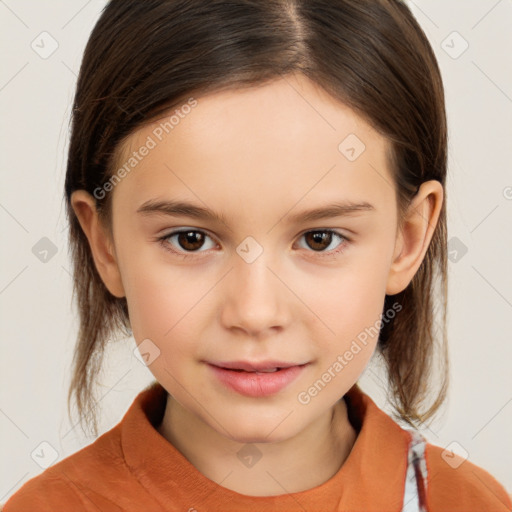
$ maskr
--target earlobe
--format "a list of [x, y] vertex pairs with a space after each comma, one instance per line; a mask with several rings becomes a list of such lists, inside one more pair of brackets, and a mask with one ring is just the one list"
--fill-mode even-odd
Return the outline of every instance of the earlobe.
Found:
[[71, 204], [83, 230], [88, 240], [89, 244], [96, 268], [103, 282], [112, 295], [119, 298], [126, 297], [122, 283], [121, 276], [117, 262], [113, 242], [100, 221], [96, 208], [96, 204], [93, 197], [89, 193], [84, 190], [77, 190], [71, 194]]
[[386, 291], [386, 295], [393, 295], [401, 292], [409, 285], [421, 264], [429, 247], [435, 228], [438, 222], [444, 196], [442, 184], [436, 180], [431, 180], [423, 183], [408, 208], [403, 224], [402, 230], [398, 233], [395, 246], [395, 251], [390, 269]]

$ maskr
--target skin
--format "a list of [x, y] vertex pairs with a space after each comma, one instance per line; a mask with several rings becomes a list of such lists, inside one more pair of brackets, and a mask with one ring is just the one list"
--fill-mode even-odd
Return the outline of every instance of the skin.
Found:
[[[383, 311], [385, 296], [399, 293], [410, 283], [425, 255], [441, 210], [444, 189], [438, 181], [424, 182], [410, 206], [402, 232], [397, 229], [396, 196], [386, 158], [387, 140], [345, 105], [337, 101], [304, 77], [292, 75], [258, 87], [210, 94], [197, 99], [199, 104], [113, 189], [113, 240], [98, 220], [93, 198], [82, 189], [73, 193], [71, 202], [90, 244], [97, 269], [112, 295], [127, 298], [132, 331], [137, 344], [148, 337], [161, 353], [148, 367], [170, 395], [159, 431], [206, 477], [238, 493], [254, 496], [270, 496], [310, 489], [328, 480], [340, 469], [358, 436], [348, 420], [345, 400], [339, 400], [360, 377], [376, 347], [375, 335], [332, 380], [306, 405], [296, 398], [323, 375], [361, 332], [375, 324]], [[262, 360], [267, 358], [310, 363], [297, 380], [275, 395], [259, 398], [242, 396], [217, 381], [204, 361]], [[161, 215], [142, 215], [135, 212], [147, 199], [181, 199], [223, 214], [225, 223]], [[376, 210], [296, 224], [288, 221], [289, 216], [304, 210], [343, 200], [370, 202]], [[167, 239], [167, 245], [189, 256], [186, 260], [165, 250], [157, 238], [182, 227], [198, 229], [206, 236], [191, 246], [177, 236]], [[337, 149], [348, 134], [356, 134], [367, 148], [353, 163]], [[125, 144], [119, 165], [151, 135], [158, 122], [134, 133]], [[264, 250], [249, 264], [235, 250], [250, 235]], [[253, 467], [244, 467], [236, 453], [248, 443], [255, 444], [262, 456]], [[335, 237], [317, 246], [305, 233], [324, 229], [333, 229], [351, 241]], [[333, 253], [345, 243], [345, 251]]]

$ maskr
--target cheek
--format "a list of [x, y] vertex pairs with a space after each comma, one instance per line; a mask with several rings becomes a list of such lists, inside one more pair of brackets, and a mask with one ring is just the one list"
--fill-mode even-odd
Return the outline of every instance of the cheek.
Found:
[[191, 300], [188, 296], [195, 295], [192, 288], [186, 284], [186, 275], [178, 268], [174, 270], [165, 260], [165, 255], [157, 242], [152, 242], [145, 240], [143, 234], [133, 238], [124, 233], [124, 237], [120, 234], [119, 266], [127, 301], [131, 326], [136, 340], [147, 338], [162, 338], [178, 321], [186, 313], [185, 308]]
[[311, 286], [304, 291], [307, 303], [320, 319], [324, 329], [332, 335], [345, 340], [355, 336], [367, 327], [373, 326], [381, 315], [385, 297], [386, 274], [382, 264], [372, 261], [360, 261], [330, 273], [325, 281], [318, 280], [315, 286]]
[[[131, 280], [127, 299], [128, 307], [133, 334], [137, 344], [144, 343], [141, 347], [149, 347], [157, 355], [148, 367], [158, 381], [167, 383], [167, 389], [174, 393], [179, 391], [175, 386], [175, 379], [181, 381], [184, 375], [193, 367], [189, 365], [195, 357], [197, 350], [197, 333], [193, 327], [198, 325], [194, 320], [194, 315], [200, 308], [200, 296], [187, 288], [180, 279], [160, 279], [155, 273], [140, 273]], [[148, 345], [147, 339], [153, 343]]]
[[214, 283], [211, 279], [199, 278], [196, 271], [193, 276], [182, 267], [172, 269], [169, 265], [153, 262], [149, 265], [140, 261], [134, 263], [127, 277], [128, 284], [125, 288], [132, 331], [137, 344], [148, 338], [157, 346], [163, 356], [156, 366], [161, 365], [171, 369], [184, 357], [188, 357], [197, 353], [198, 333], [204, 324], [208, 324], [211, 313], [211, 289]]
[[164, 340], [184, 326], [188, 321], [188, 316], [193, 314], [194, 305], [198, 302], [198, 292], [195, 293], [178, 280], [164, 279], [159, 279], [149, 274], [141, 274], [132, 280], [127, 297], [130, 317], [134, 334], [138, 332], [140, 336]]
[[346, 391], [358, 379], [374, 352], [380, 332], [385, 297], [386, 269], [382, 259], [372, 257], [365, 260], [361, 259], [331, 274], [329, 279], [324, 281], [323, 286], [309, 289], [308, 304], [320, 320], [316, 325], [317, 332], [310, 337], [317, 340], [317, 345], [322, 357], [319, 367], [319, 379], [323, 382], [336, 382], [329, 389], [335, 399], [337, 393]]

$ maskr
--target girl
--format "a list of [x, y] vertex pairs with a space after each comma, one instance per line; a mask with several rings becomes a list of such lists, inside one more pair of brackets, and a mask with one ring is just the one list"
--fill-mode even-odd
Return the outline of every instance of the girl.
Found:
[[[4, 506], [4, 512], [31, 511], [511, 511], [512, 505], [502, 486], [483, 470], [427, 442], [413, 429], [402, 429], [359, 389], [357, 381], [375, 351], [384, 359], [397, 414], [413, 427], [433, 416], [446, 395], [446, 200], [447, 136], [442, 79], [431, 46], [407, 7], [399, 0], [145, 0], [111, 0], [105, 8], [88, 41], [77, 85], [65, 188], [74, 265], [74, 282], [81, 323], [70, 390], [82, 416], [96, 429], [92, 391], [105, 341], [118, 329], [135, 338], [139, 355], [157, 380], [139, 394], [121, 421], [97, 440], [26, 483]], [[436, 343], [434, 309], [441, 300], [443, 342]]]

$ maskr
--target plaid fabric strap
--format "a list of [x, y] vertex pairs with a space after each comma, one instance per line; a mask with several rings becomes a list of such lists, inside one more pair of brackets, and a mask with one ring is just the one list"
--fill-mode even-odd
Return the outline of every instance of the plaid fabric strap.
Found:
[[424, 437], [416, 431], [409, 430], [411, 437], [408, 454], [408, 464], [405, 482], [404, 492], [404, 496], [402, 512], [426, 512], [426, 497], [427, 475], [427, 470], [425, 458], [425, 449], [426, 441]]

